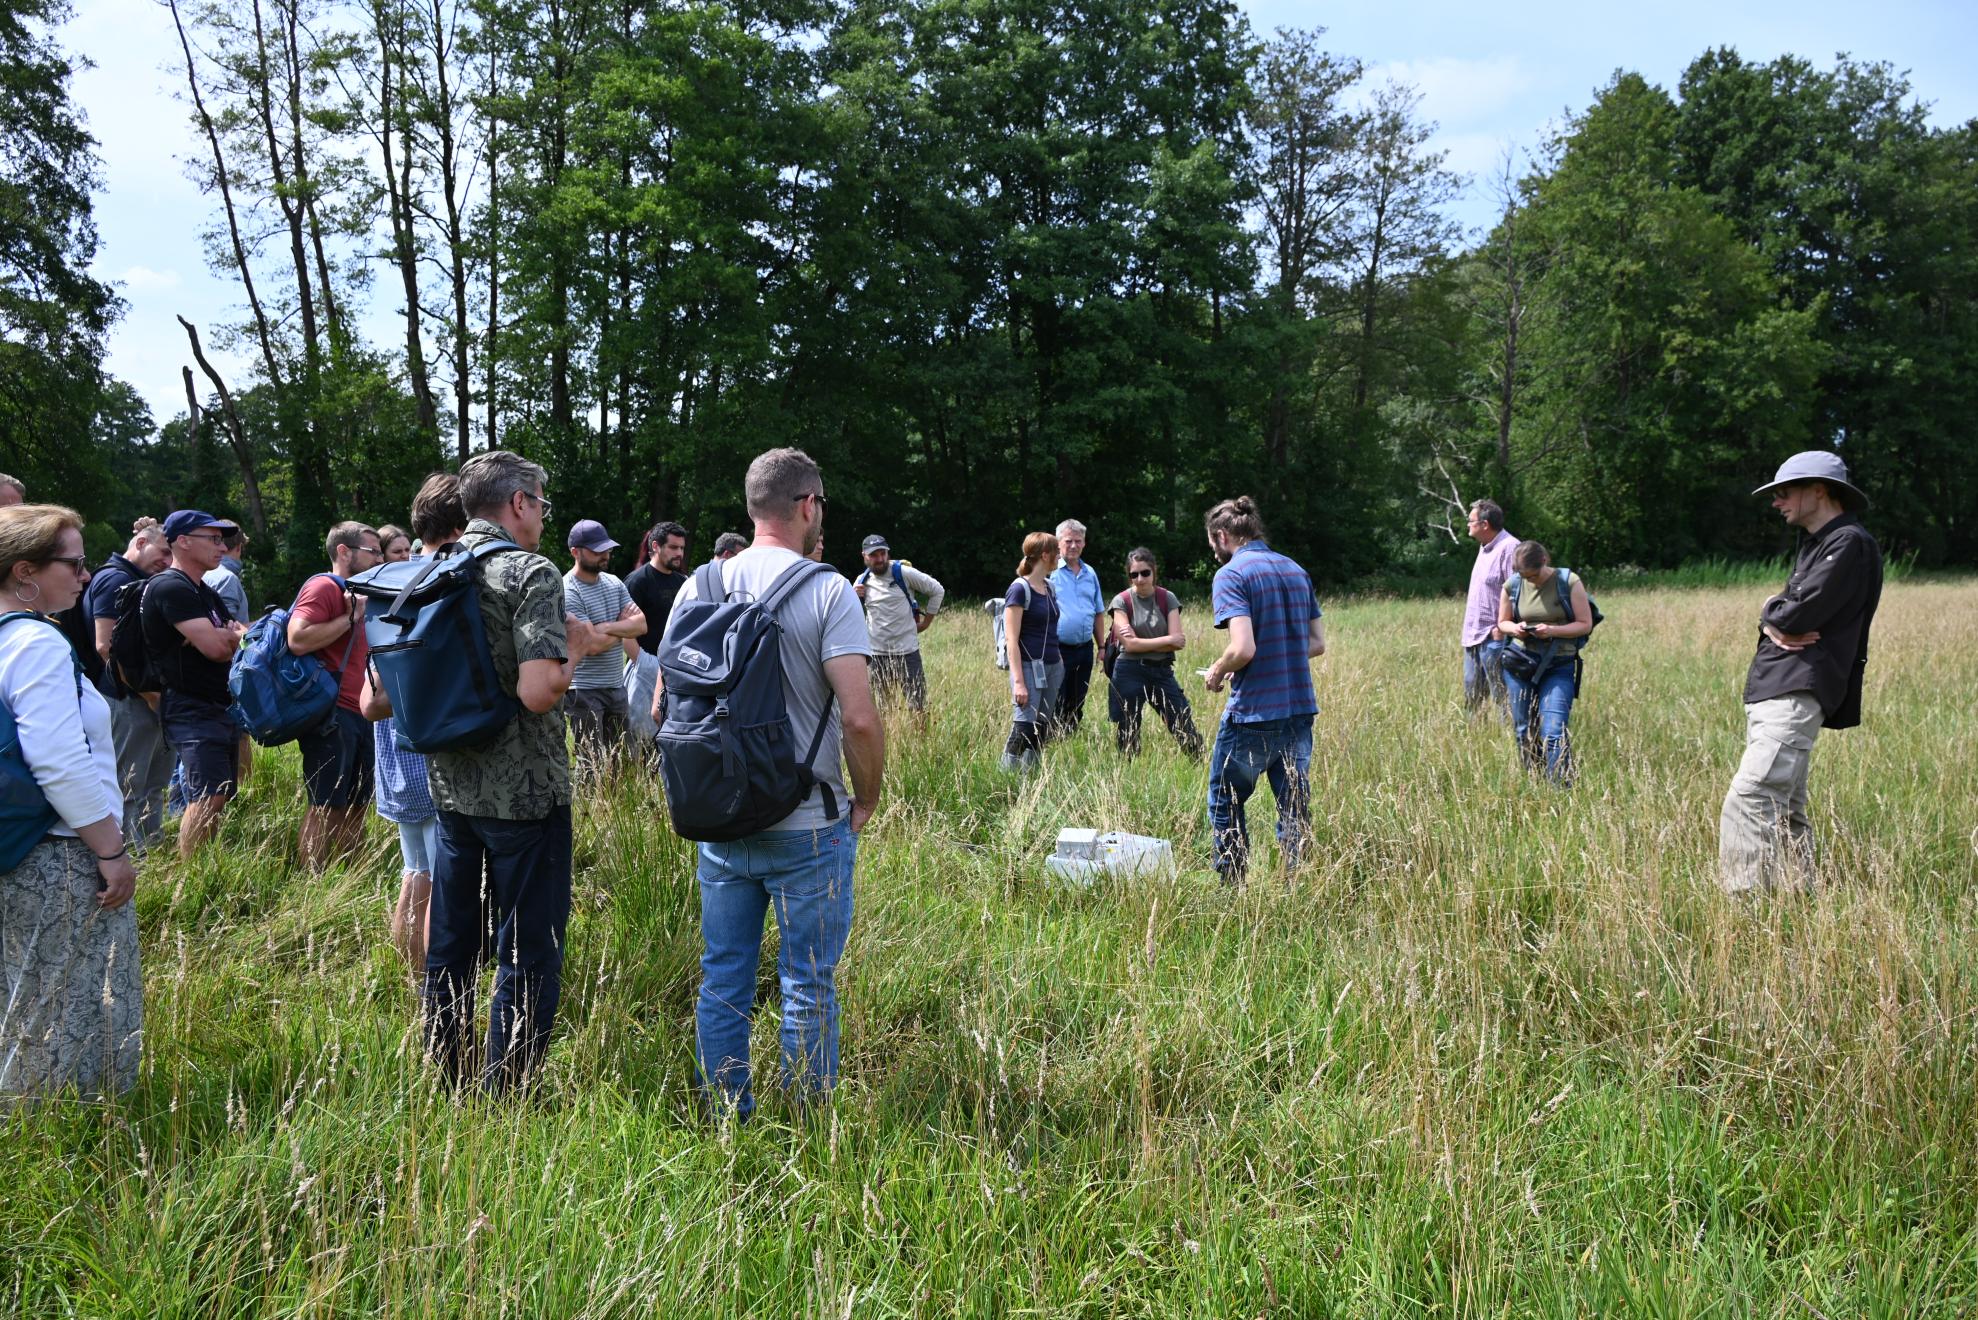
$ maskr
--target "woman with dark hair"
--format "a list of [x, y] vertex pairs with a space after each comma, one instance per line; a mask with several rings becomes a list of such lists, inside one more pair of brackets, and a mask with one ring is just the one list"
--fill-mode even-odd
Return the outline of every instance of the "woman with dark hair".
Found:
[[1112, 697], [1110, 705], [1120, 751], [1131, 757], [1139, 750], [1141, 721], [1145, 706], [1151, 701], [1186, 756], [1200, 758], [1205, 744], [1192, 719], [1191, 706], [1174, 676], [1174, 658], [1185, 646], [1179, 600], [1157, 582], [1158, 565], [1152, 550], [1142, 547], [1129, 552], [1127, 564], [1129, 587], [1111, 600], [1112, 642], [1119, 650], [1110, 674]]
[[1057, 693], [1062, 684], [1064, 671], [1057, 633], [1058, 605], [1048, 579], [1059, 559], [1058, 539], [1050, 532], [1033, 532], [1024, 539], [1022, 560], [1004, 598], [1004, 644], [1013, 704], [1012, 725], [1000, 764], [1007, 770], [1031, 769], [1038, 763], [1046, 725], [1055, 711]]
[[412, 538], [404, 529], [392, 524], [387, 524], [376, 529], [380, 544], [383, 562], [403, 562], [409, 559], [412, 553]]
[[88, 580], [80, 516], [64, 506], [24, 504], [0, 509], [0, 708], [0, 922], [0, 1094], [50, 1094], [73, 1088], [83, 1096], [124, 1091], [136, 1081], [143, 1015], [136, 921], [129, 903], [137, 876], [120, 827], [123, 805], [107, 701], [83, 679], [73, 648], [48, 616], [74, 606]]
[[1498, 627], [1511, 641], [1502, 662], [1516, 743], [1527, 769], [1541, 767], [1547, 779], [1563, 785], [1571, 782], [1573, 767], [1568, 735], [1570, 712], [1578, 691], [1580, 642], [1593, 627], [1591, 607], [1583, 583], [1567, 570], [1553, 567], [1546, 547], [1535, 541], [1524, 541], [1512, 555], [1513, 576], [1500, 591]]

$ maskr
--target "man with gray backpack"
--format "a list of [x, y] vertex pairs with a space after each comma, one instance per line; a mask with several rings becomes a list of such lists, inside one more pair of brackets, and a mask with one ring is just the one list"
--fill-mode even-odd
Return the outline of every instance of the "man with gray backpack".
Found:
[[[817, 463], [795, 448], [759, 454], [748, 470], [745, 495], [757, 536], [747, 550], [704, 566], [679, 590], [658, 655], [663, 677], [658, 739], [671, 818], [678, 833], [698, 842], [704, 952], [697, 1010], [696, 1081], [712, 1106], [745, 1119], [754, 1111], [749, 1039], [765, 916], [773, 908], [779, 926], [783, 1078], [800, 1104], [821, 1097], [836, 1083], [839, 1033], [835, 975], [853, 917], [853, 874], [858, 834], [879, 804], [884, 768], [884, 731], [870, 691], [868, 631], [850, 584], [834, 570], [807, 558], [820, 541], [826, 500]], [[850, 792], [840, 767], [841, 751], [850, 769]]]

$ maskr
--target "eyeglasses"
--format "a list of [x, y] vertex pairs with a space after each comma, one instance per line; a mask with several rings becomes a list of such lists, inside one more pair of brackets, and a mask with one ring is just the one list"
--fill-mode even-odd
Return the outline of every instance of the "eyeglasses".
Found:
[[812, 492], [794, 498], [793, 502], [800, 503], [806, 499], [815, 499], [821, 513], [828, 504], [827, 496], [820, 492]]
[[55, 563], [67, 563], [75, 573], [81, 574], [87, 571], [87, 557], [82, 555], [72, 556], [56, 556], [47, 556], [42, 562], [50, 564]]
[[1142, 569], [1138, 570], [1130, 570], [1128, 576], [1130, 580], [1137, 580], [1145, 578], [1151, 578], [1153, 575], [1153, 570], [1149, 569]]
[[353, 547], [353, 553], [365, 553], [382, 559], [384, 555], [383, 549], [377, 547], [362, 545]]
[[552, 502], [537, 494], [526, 491], [519, 492], [537, 503], [541, 509], [544, 516], [548, 517], [552, 510]]
[[181, 533], [178, 539], [182, 540], [189, 539], [197, 539], [209, 541], [215, 544], [224, 545], [226, 539], [223, 534], [204, 532]]

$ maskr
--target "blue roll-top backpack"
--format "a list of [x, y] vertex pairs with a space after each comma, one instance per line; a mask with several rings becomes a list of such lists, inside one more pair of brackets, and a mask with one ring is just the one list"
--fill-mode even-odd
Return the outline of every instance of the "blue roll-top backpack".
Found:
[[336, 672], [327, 667], [318, 654], [297, 655], [289, 649], [286, 632], [294, 606], [287, 609], [271, 606], [246, 632], [228, 670], [228, 689], [233, 699], [230, 709], [236, 721], [260, 745], [270, 747], [286, 744], [320, 727], [332, 712], [338, 695], [339, 674], [355, 642], [356, 630], [351, 630]]
[[437, 556], [383, 564], [351, 578], [349, 586], [367, 597], [367, 630], [372, 664], [391, 704], [397, 742], [405, 749], [424, 754], [469, 748], [487, 743], [522, 712], [520, 702], [502, 689], [482, 621], [480, 594], [484, 562], [495, 555], [526, 551], [510, 541], [491, 540], [468, 550], [455, 544], [441, 548]]
[[729, 601], [718, 561], [703, 565], [695, 574], [696, 598], [676, 602], [658, 656], [664, 691], [663, 714], [656, 737], [661, 751], [663, 779], [674, 830], [684, 838], [708, 842], [728, 842], [769, 828], [796, 810], [816, 788], [822, 790], [828, 819], [838, 819], [836, 796], [814, 775], [813, 764], [831, 717], [834, 700], [828, 699], [805, 749], [799, 750], [786, 705], [777, 608], [811, 575], [834, 572], [829, 565], [803, 560], [781, 573], [758, 600]]

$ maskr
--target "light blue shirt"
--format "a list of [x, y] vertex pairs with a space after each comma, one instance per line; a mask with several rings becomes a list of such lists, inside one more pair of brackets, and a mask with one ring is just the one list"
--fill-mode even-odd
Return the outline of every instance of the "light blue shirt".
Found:
[[1089, 563], [1081, 562], [1080, 569], [1075, 575], [1068, 565], [1062, 564], [1048, 576], [1056, 593], [1060, 611], [1058, 634], [1061, 645], [1092, 645], [1096, 618], [1106, 611], [1105, 601], [1096, 572]]
[[203, 575], [203, 583], [221, 597], [236, 620], [246, 623], [254, 622], [240, 575], [241, 561], [231, 556], [223, 556], [221, 564]]

